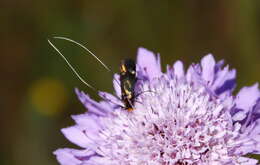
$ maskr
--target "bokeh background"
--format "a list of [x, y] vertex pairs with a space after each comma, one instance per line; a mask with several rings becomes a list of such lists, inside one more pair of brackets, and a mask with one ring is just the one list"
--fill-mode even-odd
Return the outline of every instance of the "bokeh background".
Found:
[[[116, 73], [121, 59], [128, 57], [135, 58], [137, 47], [142, 46], [161, 54], [163, 64], [171, 63], [178, 59], [183, 60], [187, 66], [192, 62], [198, 62], [201, 57], [210, 52], [214, 54], [217, 60], [224, 59], [232, 68], [236, 68], [238, 72], [238, 86], [251, 85], [256, 82], [260, 82], [260, 0], [218, 0], [214, 1], [204, 0], [195, 1], [183, 0], [162, 1], [154, 0], [120, 0], [106, 1], [84, 0], [37, 0], [0, 0], [0, 18], [1, 22], [0, 31], [0, 46], [1, 94], [0, 145], [0, 165], [51, 165], [57, 164], [52, 152], [59, 147], [75, 147], [66, 140], [60, 132], [60, 129], [73, 124], [70, 115], [84, 112], [85, 110], [74, 94], [74, 88], [77, 87], [87, 92], [94, 98], [98, 99], [95, 92], [83, 85], [72, 73], [65, 63], [46, 41], [54, 36], [62, 36], [74, 39], [85, 45], [97, 55]], [[86, 80], [98, 89], [112, 92], [111, 73], [108, 72], [82, 49], [66, 41], [51, 39], [54, 44], [59, 48]]]

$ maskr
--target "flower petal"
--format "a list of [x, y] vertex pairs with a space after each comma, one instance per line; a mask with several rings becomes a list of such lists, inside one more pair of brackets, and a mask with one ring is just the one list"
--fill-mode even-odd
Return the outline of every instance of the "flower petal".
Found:
[[237, 110], [238, 109], [244, 110], [242, 111], [245, 113], [246, 113], [253, 108], [253, 107], [256, 103], [256, 102], [259, 98], [260, 97], [260, 93], [258, 88], [258, 84], [256, 84], [250, 87], [245, 87], [241, 89], [237, 95], [235, 102]]
[[85, 128], [83, 129], [91, 130], [95, 130], [97, 131], [102, 128], [103, 125], [102, 125], [98, 116], [92, 114], [86, 113], [88, 114], [72, 115], [73, 120], [77, 123], [76, 124], [81, 126]]
[[232, 69], [231, 71], [228, 70], [228, 66], [222, 70], [216, 73], [216, 79], [213, 85], [213, 89], [215, 89], [216, 94], [220, 95], [221, 94], [228, 91], [232, 92], [236, 85], [235, 79], [236, 77], [236, 70]]
[[83, 148], [89, 148], [91, 143], [93, 142], [88, 138], [87, 137], [83, 132], [78, 126], [71, 126], [73, 127], [64, 128], [61, 130], [65, 137], [73, 143]]
[[[108, 103], [118, 106], [124, 106], [119, 98], [117, 98], [114, 96], [106, 92], [99, 92], [99, 96], [103, 98], [103, 99], [107, 101], [103, 103], [107, 103], [108, 105]], [[108, 112], [112, 112], [114, 110], [110, 109], [109, 109], [105, 106], [103, 107], [108, 109], [107, 110]]]
[[252, 112], [252, 116], [251, 120], [253, 121], [257, 121], [255, 120], [260, 119], [260, 99], [258, 99], [256, 104]]
[[174, 67], [174, 74], [179, 78], [183, 77], [184, 75], [184, 70], [183, 63], [180, 61], [176, 61], [174, 64], [173, 69]]
[[155, 77], [159, 77], [161, 74], [161, 69], [159, 63], [159, 57], [158, 55], [156, 59], [156, 57], [152, 52], [144, 48], [140, 48], [138, 49], [137, 62], [137, 66], [141, 68], [140, 69], [141, 74], [149, 79], [153, 79]]
[[208, 83], [206, 84], [211, 84], [213, 82], [214, 76], [214, 72], [215, 64], [216, 64], [214, 59], [212, 55], [210, 54], [202, 58], [201, 62], [202, 70], [202, 78]]
[[117, 96], [120, 97], [121, 97], [121, 90], [119, 77], [121, 77], [117, 74], [114, 74], [113, 85], [114, 88]]
[[87, 95], [83, 92], [81, 90], [81, 92], [77, 89], [75, 89], [75, 91], [78, 96], [78, 97], [82, 103], [88, 110], [89, 113], [91, 113], [102, 116], [105, 116], [107, 112], [107, 107], [93, 100]]
[[59, 149], [54, 152], [55, 156], [56, 154], [57, 160], [58, 160], [60, 164], [65, 165], [77, 165], [82, 164], [83, 161], [86, 161], [91, 158], [91, 157], [96, 155], [95, 152], [88, 150], [80, 150], [64, 148], [65, 149]]
[[238, 161], [239, 164], [244, 165], [256, 165], [258, 162], [258, 160], [245, 157], [239, 157], [237, 161]]

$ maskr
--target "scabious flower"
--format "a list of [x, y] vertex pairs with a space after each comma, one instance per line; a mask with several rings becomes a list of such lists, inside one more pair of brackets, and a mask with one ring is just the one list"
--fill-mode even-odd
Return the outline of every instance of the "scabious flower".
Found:
[[134, 110], [130, 112], [122, 108], [123, 102], [119, 99], [121, 96], [118, 75], [115, 75], [114, 84], [116, 96], [103, 92], [98, 93], [104, 101], [96, 102], [83, 92], [76, 89], [76, 92], [80, 100], [89, 111], [79, 115], [72, 116], [76, 123], [74, 126], [62, 129], [62, 133], [73, 143], [79, 146], [82, 149], [73, 149], [67, 148], [59, 149], [54, 152], [60, 164], [67, 165], [255, 165], [258, 161], [254, 159], [246, 157], [247, 154], [260, 154], [260, 93], [257, 84], [249, 87], [245, 87], [240, 90], [237, 95], [232, 95], [235, 85], [236, 70], [229, 70], [228, 66], [223, 67], [224, 61], [216, 62], [212, 55], [208, 55], [203, 58], [199, 64], [192, 64], [185, 73], [182, 61], [178, 61], [172, 66], [167, 66], [166, 74], [161, 71], [160, 58], [144, 48], [140, 48], [138, 52], [137, 61], [137, 75], [138, 83], [136, 84], [135, 91], [138, 95], [134, 104]]

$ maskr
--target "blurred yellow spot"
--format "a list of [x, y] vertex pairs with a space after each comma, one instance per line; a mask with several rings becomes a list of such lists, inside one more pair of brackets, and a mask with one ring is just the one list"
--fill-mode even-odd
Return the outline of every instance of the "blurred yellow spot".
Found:
[[33, 106], [39, 113], [50, 116], [59, 113], [64, 107], [66, 103], [67, 98], [67, 94], [64, 86], [63, 83], [57, 80], [47, 78], [36, 81], [37, 82], [33, 83], [29, 91], [30, 100]]

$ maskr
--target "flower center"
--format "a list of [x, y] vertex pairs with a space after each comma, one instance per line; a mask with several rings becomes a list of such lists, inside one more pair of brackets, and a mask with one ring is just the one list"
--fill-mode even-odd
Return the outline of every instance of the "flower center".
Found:
[[115, 113], [118, 117], [109, 126], [109, 130], [105, 133], [109, 134], [109, 139], [107, 139], [106, 147], [111, 147], [110, 151], [114, 153], [111, 159], [126, 163], [135, 164], [150, 164], [154, 163], [163, 164], [198, 164], [221, 159], [228, 157], [229, 146], [226, 144], [233, 140], [234, 136], [232, 132], [233, 128], [232, 123], [227, 119], [230, 119], [229, 113], [223, 104], [217, 99], [210, 96], [203, 86], [194, 86], [187, 82], [174, 79], [168, 79], [164, 77], [156, 79], [151, 82], [141, 84], [142, 91], [151, 91], [143, 94], [138, 97], [138, 102], [136, 102], [136, 108], [133, 112], [129, 113], [125, 111], [116, 111]]

